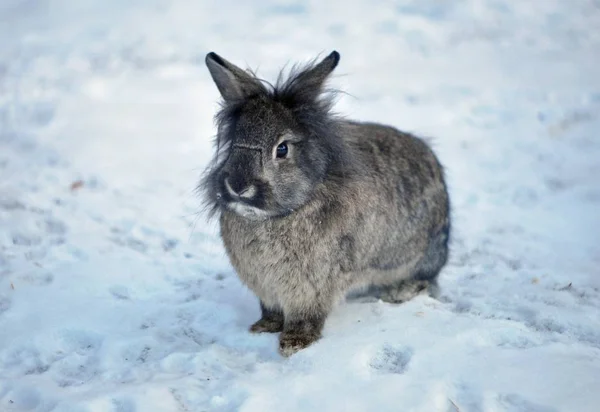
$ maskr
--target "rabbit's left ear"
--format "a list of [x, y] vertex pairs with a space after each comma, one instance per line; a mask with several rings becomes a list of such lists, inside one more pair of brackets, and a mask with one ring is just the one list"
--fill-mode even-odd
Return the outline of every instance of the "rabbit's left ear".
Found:
[[299, 81], [309, 88], [320, 89], [328, 77], [337, 66], [340, 60], [340, 55], [337, 51], [333, 51], [320, 62], [310, 69], [304, 72], [299, 75]]
[[308, 102], [314, 102], [322, 92], [324, 85], [331, 74], [338, 64], [340, 59], [340, 55], [337, 51], [333, 51], [321, 61], [314, 65], [309, 65], [309, 67], [298, 73], [290, 79], [285, 87], [288, 94], [293, 97], [295, 104], [302, 104]]
[[232, 101], [241, 100], [250, 96], [264, 92], [264, 87], [258, 80], [245, 71], [219, 56], [216, 53], [212, 52], [207, 54], [205, 61], [209, 71], [218, 89], [225, 101]]

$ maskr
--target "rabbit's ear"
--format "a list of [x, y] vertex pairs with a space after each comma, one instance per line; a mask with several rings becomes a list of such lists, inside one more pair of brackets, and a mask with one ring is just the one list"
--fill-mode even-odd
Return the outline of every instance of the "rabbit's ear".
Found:
[[322, 92], [326, 80], [339, 63], [340, 55], [337, 51], [333, 51], [325, 58], [321, 62], [295, 74], [291, 78], [284, 87], [285, 92], [289, 95], [296, 104], [299, 102], [311, 102], [316, 100]]
[[225, 101], [231, 101], [240, 100], [259, 93], [263, 92], [264, 88], [261, 83], [248, 73], [213, 52], [207, 54], [205, 61], [209, 71], [218, 89]]
[[330, 75], [337, 66], [340, 59], [340, 55], [337, 51], [333, 51], [319, 63], [310, 69], [300, 74], [300, 80], [305, 86], [313, 88], [320, 89], [329, 75]]

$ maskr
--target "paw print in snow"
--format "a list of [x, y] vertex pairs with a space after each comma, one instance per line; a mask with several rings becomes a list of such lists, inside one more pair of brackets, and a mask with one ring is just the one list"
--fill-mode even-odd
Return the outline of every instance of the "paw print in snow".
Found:
[[371, 368], [383, 373], [403, 374], [405, 371], [412, 357], [413, 353], [412, 349], [407, 347], [398, 347], [386, 345], [381, 348], [371, 360], [370, 364]]

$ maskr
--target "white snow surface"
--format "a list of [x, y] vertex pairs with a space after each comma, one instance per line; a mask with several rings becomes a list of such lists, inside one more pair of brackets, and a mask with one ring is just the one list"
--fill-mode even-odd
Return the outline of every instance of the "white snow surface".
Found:
[[[142, 0], [3, 0], [0, 4], [0, 411], [108, 412], [185, 411], [425, 411], [596, 412], [600, 410], [600, 5], [597, 0], [397, 0], [268, 0], [259, 2]], [[273, 81], [283, 66], [308, 60], [336, 49], [342, 57], [331, 84], [343, 91], [336, 110], [349, 118], [382, 122], [430, 138], [447, 172], [453, 210], [452, 258], [440, 276], [441, 299], [420, 297], [402, 305], [350, 300], [333, 310], [319, 342], [287, 359], [277, 353], [277, 335], [251, 335], [246, 329], [260, 316], [257, 298], [240, 283], [226, 256], [214, 222], [207, 222], [194, 188], [211, 155], [218, 93], [203, 63], [210, 50]]]

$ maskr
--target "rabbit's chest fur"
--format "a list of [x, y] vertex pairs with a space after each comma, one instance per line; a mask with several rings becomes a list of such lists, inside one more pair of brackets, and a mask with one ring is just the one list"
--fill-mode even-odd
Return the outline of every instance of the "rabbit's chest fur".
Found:
[[340, 267], [344, 262], [344, 246], [338, 232], [327, 227], [327, 222], [319, 222], [324, 216], [314, 213], [301, 213], [285, 218], [256, 222], [248, 221], [230, 212], [224, 212], [221, 218], [221, 229], [224, 243], [232, 263], [241, 279], [250, 288], [267, 304], [286, 307], [286, 300], [300, 301], [312, 299], [317, 291], [323, 288], [330, 290], [339, 289], [335, 294], [341, 294], [351, 281], [349, 273], [344, 274]]

